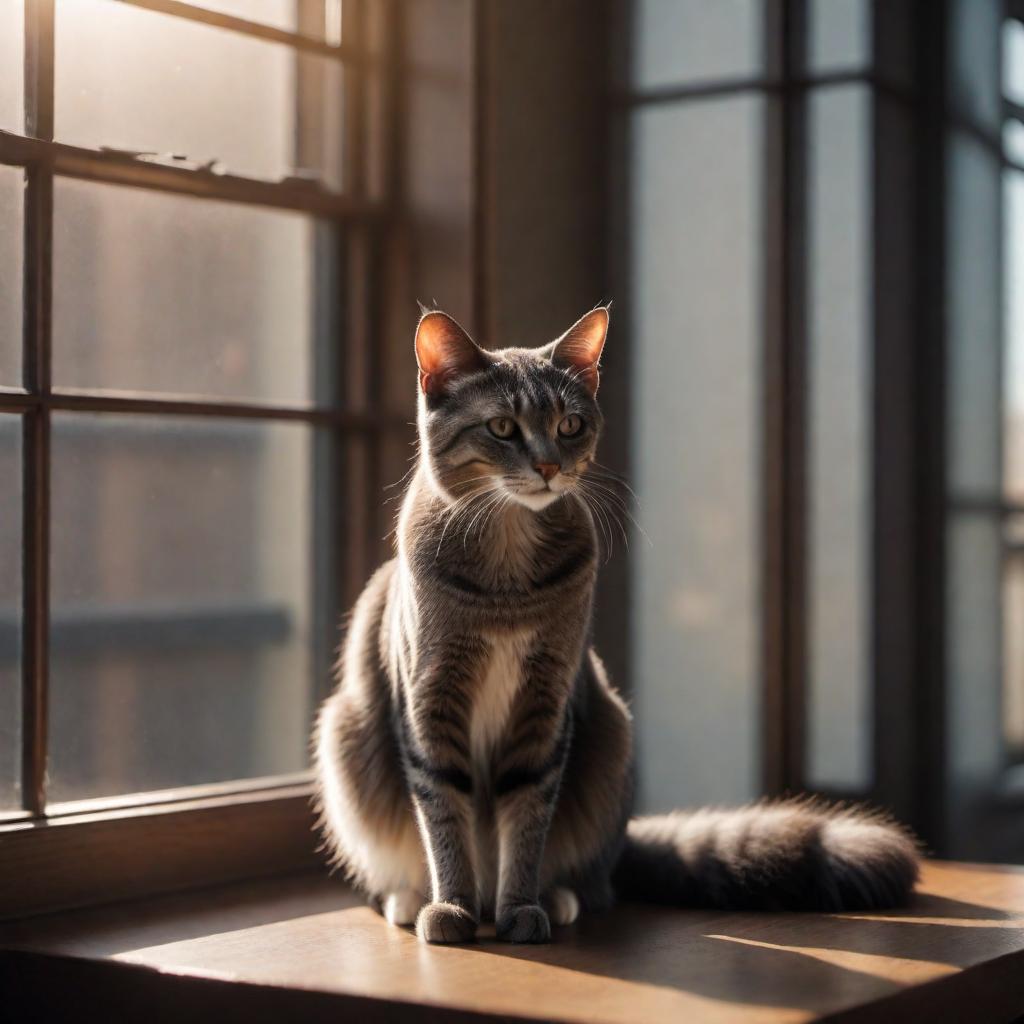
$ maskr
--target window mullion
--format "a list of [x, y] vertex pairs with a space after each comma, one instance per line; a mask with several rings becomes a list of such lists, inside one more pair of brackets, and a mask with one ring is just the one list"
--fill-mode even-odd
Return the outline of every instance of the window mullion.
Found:
[[[22, 774], [21, 784], [23, 808], [34, 816], [44, 814], [46, 795], [49, 596], [50, 413], [48, 403], [51, 387], [51, 269], [53, 194], [52, 168], [44, 162], [28, 166], [25, 201], [24, 322], [24, 384], [39, 402], [24, 415], [23, 608]], [[25, 0], [25, 132], [47, 143], [53, 139], [54, 117], [54, 0]]]

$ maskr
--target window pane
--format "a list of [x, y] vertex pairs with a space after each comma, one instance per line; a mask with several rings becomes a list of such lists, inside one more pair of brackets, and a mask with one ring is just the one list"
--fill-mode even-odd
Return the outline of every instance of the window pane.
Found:
[[1024, 761], [1024, 517], [1016, 517], [1007, 530], [1007, 542], [1013, 551], [1006, 560], [1003, 597], [1004, 689], [1004, 737], [1009, 757], [1016, 762]]
[[304, 770], [317, 683], [312, 666], [314, 615], [312, 604], [313, 434], [305, 425], [93, 414], [56, 414], [53, 431], [52, 625], [50, 798], [63, 801]]
[[1003, 58], [1003, 92], [1006, 97], [1018, 104], [1024, 105], [1024, 22], [1013, 19], [1004, 22], [1002, 34]]
[[24, 3], [13, 0], [6, 0], [0, 7], [0, 128], [21, 134], [24, 129], [24, 102], [23, 98], [24, 68], [23, 56], [24, 42]]
[[17, 808], [20, 803], [20, 756], [21, 668], [20, 664], [21, 596], [21, 460], [20, 417], [0, 414], [0, 479], [4, 479], [4, 487], [0, 489], [0, 811]]
[[[329, 233], [305, 215], [58, 178], [55, 195], [53, 349], [54, 379], [57, 387], [147, 391], [307, 404], [314, 390], [314, 271], [317, 236]], [[326, 240], [318, 244], [324, 260], [329, 261]]]
[[1002, 171], [998, 155], [963, 131], [950, 132], [949, 189], [951, 196], [947, 224], [950, 250], [958, 255], [956, 275], [951, 274], [947, 288], [947, 304], [950, 333], [954, 341], [949, 350], [949, 477], [953, 492], [992, 499], [1000, 494], [1003, 474], [1000, 456], [1002, 447], [1001, 398], [1003, 348], [1000, 308]]
[[321, 0], [311, 3], [307, 0], [196, 0], [195, 6], [231, 15], [292, 32], [302, 31], [306, 34], [312, 34], [307, 23], [300, 27], [299, 10], [300, 3], [307, 9], [310, 18], [323, 19], [324, 29], [316, 34], [325, 36], [333, 45], [341, 40], [341, 16], [342, 0]]
[[1002, 119], [1002, 110], [1000, 82], [1000, 33], [1004, 5], [1002, 0], [951, 0], [950, 55], [950, 93], [956, 112], [991, 130], [998, 130]]
[[760, 360], [762, 329], [762, 185], [764, 100], [757, 96], [645, 108], [633, 115], [631, 211], [635, 242], [632, 254], [633, 338], [634, 480], [650, 545], [639, 538], [633, 549], [635, 702], [643, 806], [650, 809], [745, 799], [757, 793], [759, 769], [759, 514]]
[[1024, 165], [1024, 122], [1009, 119], [1003, 126], [1003, 145], [1004, 151], [1009, 160]]
[[[947, 730], [943, 750], [948, 799], [945, 812], [945, 852], [962, 859], [978, 859], [992, 855], [992, 835], [981, 824], [1005, 768], [1004, 646], [1005, 548], [1002, 516], [998, 508], [1003, 476], [1003, 365], [1005, 340], [1001, 305], [1003, 179], [999, 156], [965, 132], [949, 132], [945, 289], [947, 340], [947, 460], [952, 511], [947, 520], [945, 611], [946, 715], [953, 727]], [[966, 511], [956, 500], [964, 495], [991, 503], [991, 510]]]
[[[200, 162], [216, 161], [231, 173], [276, 179], [296, 173], [298, 148], [309, 156], [306, 170], [317, 172], [333, 188], [341, 187], [342, 65], [329, 59], [299, 54], [287, 47], [107, 0], [78, 0], [56, 5], [56, 129], [58, 140], [90, 147], [103, 146], [181, 156]], [[310, 136], [300, 140], [299, 106], [307, 97], [298, 95], [298, 81], [323, 99], [319, 117], [303, 117], [300, 129]]]
[[810, 34], [809, 47], [809, 66], [812, 71], [823, 72], [845, 69], [860, 69], [869, 62], [871, 37], [870, 10], [868, 0], [812, 0], [809, 9]]
[[871, 100], [867, 87], [851, 86], [812, 91], [810, 99], [810, 236], [809, 453], [810, 552], [809, 563], [809, 779], [814, 788], [862, 789], [871, 783], [871, 587], [872, 316], [870, 278], [871, 231], [870, 160]]
[[1003, 282], [1005, 345], [1004, 368], [1004, 477], [1007, 496], [1012, 500], [1024, 501], [1024, 288], [1019, 287], [1024, 278], [1024, 172], [1011, 171], [1004, 174], [1004, 259]]
[[764, 70], [762, 0], [636, 0], [633, 29], [632, 86], [642, 89], [661, 86], [690, 84], [703, 80], [758, 75]]
[[0, 166], [0, 387], [21, 387], [22, 308], [23, 266], [23, 216], [24, 174], [20, 168]]

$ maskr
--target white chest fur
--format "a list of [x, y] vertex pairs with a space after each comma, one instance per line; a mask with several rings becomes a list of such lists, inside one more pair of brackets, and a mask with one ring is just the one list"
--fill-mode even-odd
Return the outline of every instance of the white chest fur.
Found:
[[529, 630], [509, 633], [495, 634], [488, 639], [491, 645], [483, 676], [477, 687], [473, 708], [470, 732], [471, 749], [474, 765], [478, 771], [486, 772], [493, 750], [507, 723], [516, 696], [523, 682], [523, 668], [533, 635]]

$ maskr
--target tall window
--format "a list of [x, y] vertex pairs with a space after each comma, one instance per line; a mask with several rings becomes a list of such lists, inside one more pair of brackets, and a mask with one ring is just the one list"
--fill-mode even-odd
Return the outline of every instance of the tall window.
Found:
[[338, 608], [378, 547], [371, 452], [393, 424], [376, 413], [369, 336], [375, 310], [373, 268], [384, 190], [382, 113], [385, 88], [383, 6], [352, 0], [13, 0], [0, 5], [0, 488], [0, 814], [15, 823], [214, 793], [262, 792], [305, 780], [311, 714], [328, 681]]
[[807, 787], [863, 795], [873, 786], [873, 431], [872, 134], [887, 101], [888, 68], [876, 57], [873, 5], [867, 0], [637, 0], [627, 6], [629, 47], [621, 106], [628, 140], [630, 248], [628, 288], [633, 330], [633, 483], [643, 500], [643, 523], [652, 543], [634, 545], [634, 701], [641, 740], [641, 794], [649, 807], [749, 799], [765, 791]]

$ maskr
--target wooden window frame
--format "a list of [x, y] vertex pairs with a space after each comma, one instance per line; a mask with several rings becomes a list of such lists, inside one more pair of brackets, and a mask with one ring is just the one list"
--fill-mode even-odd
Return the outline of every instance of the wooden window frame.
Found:
[[[384, 318], [380, 263], [395, 201], [393, 102], [397, 90], [393, 2], [344, 0], [342, 43], [325, 42], [321, 30], [290, 32], [174, 0], [110, 0], [335, 60], [344, 67], [345, 109], [344, 192], [337, 194], [288, 179], [276, 182], [149, 162], [120, 154], [64, 144], [54, 140], [54, 0], [25, 0], [25, 133], [0, 133], [0, 164], [23, 168], [25, 179], [22, 389], [0, 389], [0, 416], [18, 417], [22, 424], [23, 522], [21, 811], [0, 815], [0, 918], [21, 915], [309, 867], [316, 863], [309, 773], [82, 802], [70, 813], [47, 812], [51, 416], [63, 411], [234, 418], [305, 423], [341, 442], [358, 441], [366, 450], [365, 465], [374, 467], [377, 447], [386, 434], [407, 431], [407, 416], [380, 411], [379, 362], [373, 349]], [[308, 408], [246, 402], [72, 393], [53, 387], [51, 368], [53, 190], [58, 176], [308, 214], [328, 225], [340, 242], [339, 278], [324, 283], [343, 311], [335, 337], [320, 340], [332, 378], [326, 393]], [[332, 494], [316, 498], [315, 527], [329, 552], [326, 587], [331, 608], [349, 603], [365, 578], [380, 537], [379, 486], [336, 443], [322, 469]], [[378, 141], [379, 182], [369, 181], [368, 75], [376, 75], [381, 98], [372, 137]], [[318, 6], [299, 4], [300, 18]]]

